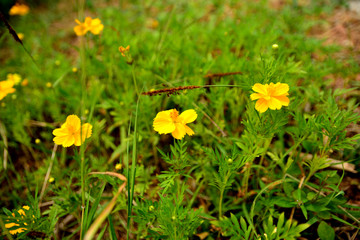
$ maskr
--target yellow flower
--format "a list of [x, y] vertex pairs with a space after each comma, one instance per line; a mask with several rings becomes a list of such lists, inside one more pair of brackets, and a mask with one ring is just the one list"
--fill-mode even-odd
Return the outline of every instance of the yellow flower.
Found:
[[89, 30], [92, 34], [97, 35], [103, 30], [104, 26], [105, 25], [101, 24], [101, 20], [98, 18], [93, 19], [90, 17], [86, 17], [84, 22], [83, 23], [81, 22], [77, 19], [75, 21], [78, 25], [74, 27], [74, 32], [75, 30], [76, 35], [81, 36], [85, 35]]
[[115, 165], [115, 169], [117, 170], [121, 170], [122, 169], [122, 165], [123, 164], [119, 163]]
[[30, 207], [26, 205], [22, 207], [23, 209], [28, 210], [30, 209]]
[[19, 224], [13, 223], [9, 223], [5, 224], [6, 229], [7, 228], [11, 228], [15, 226], [19, 226]]
[[104, 26], [105, 25], [101, 24], [101, 20], [98, 18], [93, 19], [90, 17], [86, 17], [85, 20], [85, 25], [92, 34], [97, 35], [103, 30]]
[[152, 29], [156, 29], [158, 27], [159, 23], [156, 19], [151, 18], [147, 20], [147, 24], [146, 24], [148, 28]]
[[28, 229], [25, 228], [19, 228], [17, 229], [8, 231], [11, 232], [9, 233], [13, 235], [24, 232], [24, 231]]
[[289, 89], [289, 85], [284, 83], [279, 83], [279, 82], [275, 84], [273, 83], [263, 85], [263, 84], [256, 83], [252, 88], [256, 93], [251, 94], [250, 98], [252, 99], [250, 100], [257, 100], [255, 107], [255, 109], [261, 113], [265, 112], [269, 108], [272, 110], [279, 109], [283, 106], [288, 106], [289, 104], [289, 98], [287, 97]]
[[0, 100], [1, 100], [7, 95], [10, 93], [11, 93], [15, 92], [15, 88], [13, 88], [14, 84], [14, 81], [0, 81]]
[[26, 78], [22, 81], [21, 85], [23, 86], [27, 86], [28, 84], [28, 79]]
[[130, 47], [129, 45], [125, 48], [122, 46], [119, 47], [119, 51], [120, 51], [122, 56], [125, 57], [126, 57], [126, 53], [129, 51]]
[[9, 12], [9, 15], [22, 15], [20, 16], [26, 15], [29, 11], [29, 7], [27, 5], [23, 4], [16, 3], [14, 6], [12, 6]]
[[76, 67], [73, 67], [72, 70], [72, 72], [76, 73], [78, 70]]
[[190, 136], [194, 134], [194, 131], [185, 124], [195, 121], [197, 117], [197, 113], [193, 109], [187, 110], [180, 114], [175, 108], [170, 110], [164, 111], [159, 112], [154, 119], [153, 126], [155, 131], [156, 131], [160, 134], [164, 134], [171, 133], [173, 137], [177, 139], [181, 139], [187, 134]]
[[23, 209], [19, 209], [18, 212], [20, 215], [26, 216], [26, 215]]
[[54, 182], [55, 180], [55, 178], [54, 177], [50, 177], [48, 181], [50, 183]]
[[21, 76], [19, 74], [13, 73], [15, 74], [7, 74], [7, 79], [5, 80], [9, 81], [13, 81], [15, 85], [19, 84], [21, 80]]
[[88, 123], [86, 123], [81, 126], [81, 122], [79, 117], [75, 115], [71, 115], [67, 117], [66, 121], [61, 127], [54, 130], [53, 133], [55, 136], [53, 140], [56, 144], [61, 145], [64, 147], [68, 147], [73, 145], [74, 144], [76, 146], [80, 146], [85, 140], [85, 139], [90, 137], [92, 133], [92, 125]]
[[24, 34], [23, 33], [19, 33], [17, 34], [20, 40], [23, 40], [24, 38]]
[[82, 23], [77, 19], [75, 19], [75, 21], [78, 25], [74, 27], [74, 32], [75, 32], [77, 36], [82, 36], [86, 34], [88, 30], [84, 23]]

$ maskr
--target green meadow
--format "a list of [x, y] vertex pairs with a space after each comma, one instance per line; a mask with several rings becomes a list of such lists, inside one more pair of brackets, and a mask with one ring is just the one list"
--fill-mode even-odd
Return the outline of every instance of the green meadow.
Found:
[[[1, 0], [0, 44], [0, 239], [135, 239], [204, 240], [227, 239], [273, 240], [287, 239], [354, 240], [360, 237], [360, 126], [360, 69], [359, 50], [354, 39], [353, 30], [360, 19], [353, 16], [346, 1], [332, 0], [308, 1], [304, 0], [212, 1], [153, 1], [29, 0], [20, 2]], [[348, 18], [342, 22], [333, 19], [338, 13]]]

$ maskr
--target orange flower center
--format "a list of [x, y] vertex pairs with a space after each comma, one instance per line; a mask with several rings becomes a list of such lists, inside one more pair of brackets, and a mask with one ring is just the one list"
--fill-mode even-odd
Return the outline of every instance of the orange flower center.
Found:
[[76, 135], [76, 128], [74, 126], [70, 125], [69, 124], [68, 129], [69, 134], [73, 136]]
[[172, 118], [173, 122], [177, 122], [176, 121], [178, 117], [179, 113], [177, 110], [173, 109], [174, 110], [170, 112], [170, 117]]

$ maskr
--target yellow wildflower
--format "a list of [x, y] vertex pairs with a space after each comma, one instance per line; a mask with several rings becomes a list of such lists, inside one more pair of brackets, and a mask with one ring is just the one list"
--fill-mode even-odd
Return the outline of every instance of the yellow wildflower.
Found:
[[26, 205], [22, 207], [23, 209], [28, 210], [30, 209], [30, 207]]
[[15, 226], [19, 226], [19, 224], [13, 223], [9, 223], [5, 224], [6, 229], [7, 228], [11, 228]]
[[14, 84], [14, 82], [12, 81], [0, 81], [0, 100], [1, 100], [7, 95], [10, 93], [11, 93], [15, 92], [15, 88], [13, 88]]
[[66, 120], [66, 121], [61, 127], [54, 130], [53, 133], [55, 136], [53, 140], [56, 144], [61, 145], [64, 147], [68, 147], [73, 145], [74, 144], [76, 146], [80, 146], [85, 140], [85, 139], [90, 137], [92, 133], [92, 125], [88, 123], [81, 125], [81, 121], [79, 117], [75, 115], [69, 115]]
[[13, 73], [15, 74], [7, 74], [7, 79], [5, 80], [9, 81], [13, 81], [15, 85], [19, 84], [21, 80], [21, 76], [19, 74]]
[[25, 216], [26, 216], [26, 215], [23, 209], [19, 209], [18, 212], [20, 215]]
[[84, 23], [82, 23], [77, 19], [75, 19], [75, 21], [78, 25], [74, 27], [74, 31], [77, 36], [82, 36], [86, 34], [88, 30]]
[[28, 6], [24, 4], [22, 4], [16, 3], [16, 4], [12, 6], [9, 12], [9, 15], [22, 15], [20, 16], [26, 15], [29, 11], [30, 10]]
[[24, 38], [24, 34], [23, 33], [19, 33], [17, 34], [20, 40], [23, 40]]
[[28, 80], [26, 77], [21, 83], [22, 86], [27, 86], [28, 84]]
[[38, 144], [42, 143], [41, 142], [41, 140], [37, 138], [36, 140], [35, 138], [35, 143]]
[[288, 106], [289, 104], [289, 98], [287, 97], [289, 89], [289, 85], [287, 84], [278, 82], [277, 84], [272, 83], [263, 85], [263, 84], [256, 83], [252, 88], [256, 93], [251, 94], [250, 98], [252, 99], [250, 100], [257, 100], [255, 107], [255, 109], [261, 113], [265, 112], [269, 108], [272, 110], [279, 109], [283, 106]]
[[103, 30], [104, 26], [105, 25], [101, 24], [101, 20], [98, 18], [93, 19], [90, 17], [86, 17], [84, 22], [89, 31], [93, 34], [96, 35], [101, 34], [99, 33]]
[[54, 182], [55, 180], [55, 178], [54, 177], [50, 177], [48, 181], [50, 183]]
[[47, 82], [46, 85], [46, 87], [51, 88], [52, 87], [52, 83], [51, 82]]
[[72, 70], [72, 72], [76, 73], [78, 70], [76, 67], [73, 67]]
[[173, 137], [177, 139], [181, 139], [187, 134], [190, 136], [194, 134], [194, 131], [185, 124], [195, 121], [197, 117], [196, 111], [192, 109], [185, 111], [179, 115], [179, 112], [175, 109], [170, 110], [164, 111], [159, 112], [154, 119], [153, 126], [155, 131], [156, 131], [160, 134], [164, 134], [171, 133]]
[[126, 57], [126, 53], [129, 51], [130, 47], [129, 45], [125, 48], [122, 46], [119, 47], [119, 51], [120, 51], [122, 56], [125, 57]]
[[101, 24], [101, 20], [98, 18], [93, 19], [90, 17], [86, 17], [84, 22], [83, 23], [81, 22], [77, 19], [75, 21], [78, 25], [74, 27], [74, 31], [78, 36], [82, 36], [86, 34], [89, 30], [92, 34], [96, 35], [101, 34], [99, 33], [103, 30], [104, 26], [105, 25]]
[[119, 163], [115, 165], [115, 169], [117, 170], [121, 170], [122, 169], [122, 165], [123, 164]]
[[156, 19], [151, 18], [147, 20], [147, 24], [146, 24], [148, 28], [152, 29], [156, 29], [158, 27], [159, 23]]

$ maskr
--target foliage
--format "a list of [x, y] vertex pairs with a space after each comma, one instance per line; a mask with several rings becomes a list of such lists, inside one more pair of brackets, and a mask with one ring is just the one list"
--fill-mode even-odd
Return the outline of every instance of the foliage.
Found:
[[[50, 239], [82, 239], [95, 223], [100, 230], [94, 236], [98, 239], [174, 239], [294, 239], [298, 238], [343, 239], [355, 235], [360, 223], [360, 208], [357, 204], [360, 155], [359, 112], [359, 77], [360, 67], [356, 49], [332, 44], [320, 37], [340, 27], [349, 28], [350, 24], [334, 26], [331, 17], [347, 10], [339, 1], [280, 1], [238, 1], [94, 1], [81, 1], [75, 4], [64, 1], [29, 1], [30, 12], [23, 16], [4, 16], [15, 31], [23, 34], [23, 46], [13, 39], [5, 27], [0, 29], [0, 81], [6, 80], [9, 74], [19, 73], [21, 81], [14, 85], [15, 92], [7, 94], [0, 102], [0, 171], [1, 191], [0, 238], [10, 239], [4, 224], [23, 206], [29, 205], [36, 222], [27, 224], [27, 231], [11, 237], [25, 240], [35, 233]], [[153, 129], [154, 119], [158, 113], [170, 109], [195, 110], [198, 118], [190, 125], [195, 134], [176, 141], [171, 134], [160, 135]], [[282, 105], [281, 109], [258, 112], [250, 96], [256, 83], [265, 85], [278, 82], [288, 85], [289, 106]], [[61, 127], [68, 116], [73, 114], [92, 126], [92, 135], [80, 146], [54, 146], [53, 130]], [[76, 17], [85, 26], [85, 17], [91, 17], [98, 27], [83, 36], [75, 36]], [[93, 175], [94, 171], [122, 175], [127, 180], [105, 175]], [[2, 9], [11, 8], [11, 1], [5, 1]], [[117, 192], [125, 181], [124, 190]], [[154, 92], [166, 94], [141, 94]], [[260, 98], [265, 101], [270, 94]]]

